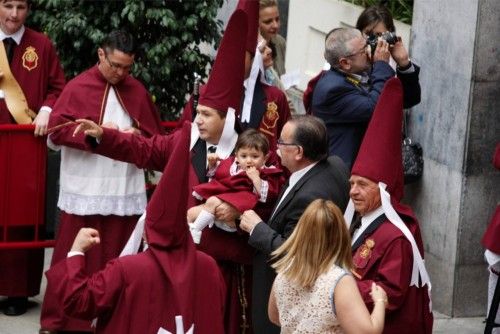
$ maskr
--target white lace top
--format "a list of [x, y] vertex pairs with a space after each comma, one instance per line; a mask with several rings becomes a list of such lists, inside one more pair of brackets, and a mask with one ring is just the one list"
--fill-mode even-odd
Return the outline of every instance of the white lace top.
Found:
[[312, 334], [343, 333], [335, 314], [334, 309], [332, 293], [339, 279], [348, 273], [344, 270], [334, 264], [327, 272], [319, 276], [314, 285], [311, 289], [305, 289], [295, 285], [288, 281], [283, 275], [279, 274], [276, 278], [274, 285], [276, 301], [279, 312], [279, 318], [281, 325], [281, 334], [293, 333], [298, 334], [304, 334], [308, 333]]
[[[118, 161], [92, 153], [62, 146], [61, 153], [60, 190], [58, 207], [67, 213], [79, 215], [117, 215], [122, 216], [139, 215], [143, 213], [147, 203], [144, 172], [132, 164]], [[119, 103], [114, 90], [110, 89], [103, 117], [103, 123], [112, 122], [122, 129], [132, 126], [132, 120]]]

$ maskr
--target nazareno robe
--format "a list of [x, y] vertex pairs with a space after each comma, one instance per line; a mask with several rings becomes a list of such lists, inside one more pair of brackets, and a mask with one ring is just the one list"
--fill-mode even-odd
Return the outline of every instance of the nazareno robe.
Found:
[[[11, 71], [22, 89], [27, 101], [28, 107], [36, 113], [44, 106], [52, 108], [65, 84], [64, 73], [52, 42], [43, 34], [26, 27], [19, 45], [15, 46], [12, 59], [10, 65]], [[43, 265], [43, 249], [22, 250], [4, 250], [0, 252], [0, 295], [9, 296], [33, 296], [39, 294]], [[0, 99], [0, 124], [16, 124], [8, 110], [4, 99]], [[15, 235], [17, 240], [23, 241], [32, 240], [33, 236], [33, 230], [18, 230], [9, 232], [10, 238]], [[36, 54], [37, 58], [36, 63], [28, 61]]]
[[[136, 255], [123, 257], [112, 261], [102, 270], [90, 276], [85, 272], [85, 258], [81, 256], [74, 256], [59, 262], [46, 273], [49, 282], [53, 282], [56, 294], [60, 297], [65, 313], [90, 321], [98, 316], [97, 326], [95, 333], [131, 333], [156, 334], [161, 326], [175, 334], [174, 318], [177, 314], [170, 293], [170, 282], [166, 280], [164, 274], [150, 250]], [[196, 279], [193, 289], [196, 300], [193, 311], [195, 328], [194, 333], [220, 334], [224, 333], [222, 326], [223, 321], [224, 283], [215, 261], [205, 254], [197, 250], [194, 270]]]
[[[66, 146], [75, 149], [91, 151], [83, 134], [73, 137], [73, 132], [76, 126], [75, 119], [82, 118], [90, 119], [99, 124], [103, 121], [109, 91], [114, 90], [117, 99], [125, 113], [129, 115], [134, 127], [140, 130], [142, 136], [150, 136], [163, 133], [158, 114], [149, 94], [141, 83], [129, 75], [116, 85], [112, 85], [104, 78], [96, 65], [78, 76], [69, 82], [53, 109], [49, 123], [49, 128], [53, 131], [50, 135], [49, 139], [53, 144]], [[87, 272], [92, 273], [104, 268], [105, 263], [119, 255], [137, 222], [141, 210], [130, 214], [117, 213], [104, 215], [93, 212], [84, 215], [67, 212], [61, 212], [61, 222], [52, 259], [52, 266], [65, 258], [79, 229], [83, 227], [92, 227], [100, 230], [102, 243], [88, 252], [86, 256], [89, 260], [86, 267]], [[55, 296], [52, 286], [48, 284], [41, 314], [41, 328], [55, 330], [90, 330], [90, 322], [68, 317], [63, 314], [61, 306]]]
[[[386, 312], [384, 329], [383, 333], [388, 334], [404, 333], [413, 334], [432, 334], [433, 316], [430, 310], [428, 287], [424, 286], [419, 288], [410, 285], [413, 263], [412, 247], [402, 232], [383, 215], [374, 221], [370, 225], [358, 239], [353, 246], [354, 275], [363, 299], [370, 310], [374, 307], [370, 294], [372, 282], [376, 282], [386, 291], [389, 303]], [[423, 244], [418, 223], [412, 210], [408, 207], [398, 203], [393, 203], [394, 208], [408, 227], [413, 236], [421, 254], [423, 254]]]

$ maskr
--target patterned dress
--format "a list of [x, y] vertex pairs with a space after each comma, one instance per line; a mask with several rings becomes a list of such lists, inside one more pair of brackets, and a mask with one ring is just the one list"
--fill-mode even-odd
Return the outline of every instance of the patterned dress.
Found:
[[333, 265], [329, 270], [318, 277], [312, 288], [307, 289], [297, 286], [286, 279], [282, 274], [278, 274], [274, 284], [274, 288], [281, 326], [281, 334], [293, 333], [297, 334], [302, 333], [304, 334], [309, 333], [313, 334], [343, 333], [334, 311], [333, 298], [333, 292], [337, 283], [341, 277], [347, 274], [345, 270], [335, 265]]

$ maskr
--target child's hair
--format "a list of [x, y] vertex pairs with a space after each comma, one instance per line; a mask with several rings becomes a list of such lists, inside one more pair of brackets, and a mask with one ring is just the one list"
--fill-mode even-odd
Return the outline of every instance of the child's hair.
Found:
[[269, 142], [266, 136], [260, 132], [255, 129], [251, 128], [246, 130], [238, 136], [238, 139], [235, 146], [235, 152], [242, 148], [253, 148], [264, 153], [266, 156], [269, 152]]
[[302, 287], [308, 288], [314, 284], [317, 278], [335, 264], [349, 271], [352, 267], [351, 239], [341, 211], [331, 200], [317, 199], [312, 202], [303, 213], [290, 237], [277, 249], [271, 255], [276, 262], [271, 265], [277, 273], [281, 273], [290, 281]]

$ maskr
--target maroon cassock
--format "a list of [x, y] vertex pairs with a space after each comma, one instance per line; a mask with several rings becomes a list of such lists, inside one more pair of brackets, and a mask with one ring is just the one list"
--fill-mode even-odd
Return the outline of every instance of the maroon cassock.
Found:
[[[187, 123], [179, 133], [180, 137], [174, 142], [167, 137], [164, 155], [157, 162], [161, 160], [165, 164], [164, 173], [146, 210], [145, 232], [150, 247], [146, 252], [113, 260], [101, 271], [89, 277], [84, 270], [85, 262], [83, 256], [75, 256], [60, 262], [47, 273], [48, 280], [53, 283], [66, 313], [88, 320], [98, 317], [96, 333], [147, 333], [156, 334], [160, 327], [175, 334], [180, 328], [175, 322], [175, 316], [182, 316], [183, 333], [193, 326], [196, 333], [224, 333], [223, 322], [224, 283], [215, 261], [208, 256], [196, 250], [188, 231], [186, 216], [189, 189], [187, 185], [189, 177], [189, 126]], [[101, 144], [105, 147], [108, 137], [115, 137], [106, 133]], [[128, 139], [137, 139], [139, 136], [127, 135]], [[175, 173], [177, 177], [170, 177]]]
[[[48, 127], [54, 130], [49, 139], [55, 144], [85, 150], [90, 149], [83, 133], [73, 137], [73, 132], [76, 126], [73, 120], [80, 118], [90, 119], [101, 125], [105, 109], [106, 103], [110, 90], [114, 89], [118, 100], [124, 110], [132, 119], [134, 127], [140, 130], [142, 135], [149, 137], [155, 134], [163, 133], [158, 113], [148, 93], [142, 84], [132, 77], [128, 76], [116, 85], [112, 85], [106, 81], [96, 65], [73, 79], [69, 82], [60, 96], [52, 111]], [[56, 243], [51, 263], [54, 265], [65, 258], [79, 229], [83, 227], [90, 227], [98, 229], [101, 233], [101, 244], [89, 251], [86, 255], [88, 260], [86, 268], [87, 272], [92, 273], [102, 269], [108, 261], [118, 256], [126, 243], [139, 217], [138, 215], [125, 216], [113, 215], [78, 215], [62, 212]], [[41, 320], [41, 328], [55, 330], [90, 330], [90, 322], [67, 317], [63, 314], [61, 305], [56, 298], [52, 286], [48, 285], [42, 309]]]
[[[377, 282], [387, 293], [389, 304], [386, 312], [384, 329], [383, 333], [388, 334], [406, 333], [411, 334], [423, 334], [432, 333], [433, 316], [430, 310], [428, 290], [427, 285], [419, 288], [410, 285], [413, 263], [413, 257], [411, 244], [396, 226], [386, 219], [381, 225], [372, 232], [366, 233], [360, 236], [362, 244], [353, 252], [354, 272], [359, 290], [366, 305], [372, 310], [373, 302], [370, 294], [372, 282]], [[407, 226], [414, 237], [420, 253], [424, 253], [422, 240], [418, 223], [412, 210], [408, 207], [398, 203], [393, 203], [393, 206]]]
[[198, 185], [193, 188], [193, 191], [206, 200], [213, 195], [219, 198], [219, 199], [232, 205], [240, 212], [252, 209], [258, 204], [264, 204], [272, 209], [278, 196], [280, 189], [284, 182], [283, 172], [279, 168], [264, 166], [259, 170], [261, 179], [267, 182], [269, 186], [265, 203], [259, 202], [259, 195], [254, 192], [254, 185], [244, 170], [238, 170], [235, 175], [231, 175], [230, 170], [235, 160], [234, 156], [227, 159], [223, 160], [217, 168], [214, 177], [207, 183]]
[[[500, 254], [500, 205], [497, 205], [496, 209], [486, 231], [485, 232], [482, 239], [482, 243], [485, 248], [497, 254]], [[500, 142], [496, 147], [493, 159], [493, 164], [496, 169], [500, 170]]]
[[[37, 113], [42, 106], [52, 107], [63, 88], [65, 84], [65, 77], [55, 50], [50, 40], [43, 34], [34, 31], [26, 27], [20, 44], [14, 47], [13, 57], [10, 66], [12, 72], [23, 91], [30, 109]], [[43, 249], [37, 250], [5, 250], [0, 253], [0, 295], [11, 296], [33, 296], [39, 293], [43, 264]], [[0, 124], [10, 123], [16, 124], [8, 110], [4, 99], [0, 99]], [[22, 240], [31, 240], [33, 231], [16, 231], [16, 235]]]

